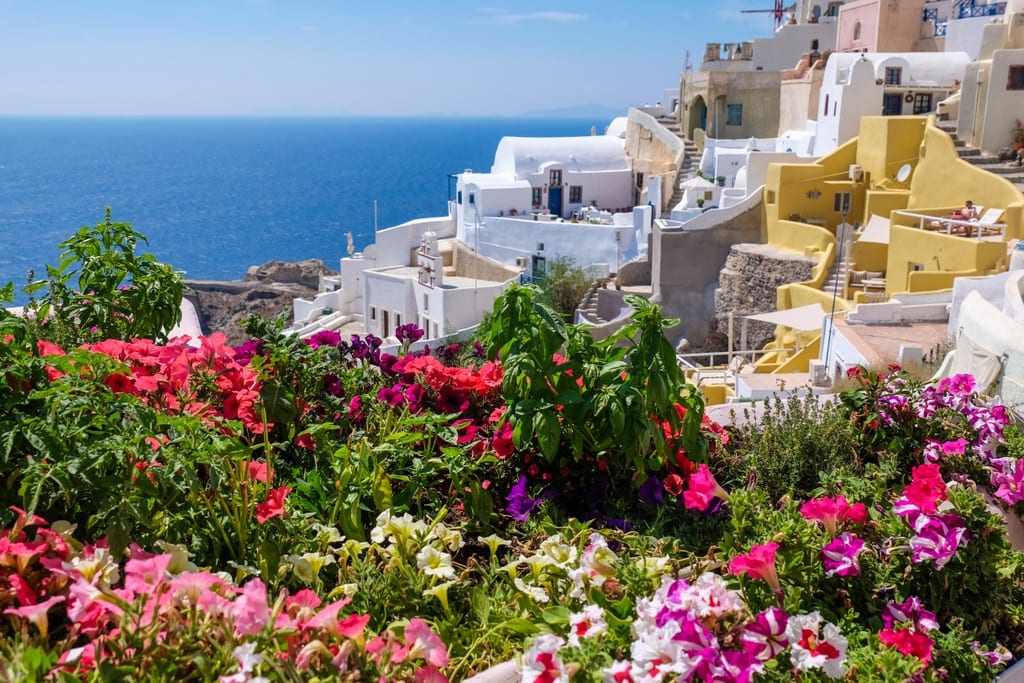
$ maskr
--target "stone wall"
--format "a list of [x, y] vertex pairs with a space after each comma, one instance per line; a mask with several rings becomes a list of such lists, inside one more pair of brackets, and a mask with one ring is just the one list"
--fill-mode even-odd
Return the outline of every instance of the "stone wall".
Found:
[[751, 201], [746, 209], [739, 206], [723, 210], [710, 211], [691, 221], [688, 225], [702, 225], [700, 229], [675, 228], [666, 230], [656, 220], [651, 245], [651, 269], [652, 301], [660, 305], [665, 315], [680, 318], [680, 325], [666, 331], [666, 336], [674, 343], [686, 337], [691, 350], [698, 350], [704, 346], [705, 339], [712, 328], [715, 314], [715, 292], [718, 287], [720, 273], [725, 266], [730, 249], [736, 243], [753, 242], [760, 239], [762, 207], [761, 201]]
[[[816, 259], [762, 244], [734, 244], [730, 250], [723, 269], [719, 277], [719, 288], [716, 293], [713, 329], [708, 335], [724, 348], [727, 341], [729, 313], [733, 313], [735, 321], [734, 325], [735, 345], [739, 346], [740, 316], [776, 311], [776, 290], [781, 285], [809, 280], [814, 266]], [[775, 325], [761, 322], [749, 321], [747, 331], [747, 343], [750, 348], [760, 348], [774, 338]]]

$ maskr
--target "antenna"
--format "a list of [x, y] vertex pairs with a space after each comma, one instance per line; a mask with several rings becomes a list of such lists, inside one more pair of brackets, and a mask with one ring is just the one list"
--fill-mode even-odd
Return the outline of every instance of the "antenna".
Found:
[[774, 23], [774, 28], [777, 28], [781, 25], [785, 10], [783, 0], [775, 0], [773, 9], [764, 9], [740, 10], [740, 13], [770, 13], [773, 15]]

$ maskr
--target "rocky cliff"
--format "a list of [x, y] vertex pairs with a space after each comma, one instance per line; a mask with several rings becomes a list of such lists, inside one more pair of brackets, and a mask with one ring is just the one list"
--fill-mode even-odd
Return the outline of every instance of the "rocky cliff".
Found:
[[295, 262], [271, 261], [261, 266], [253, 266], [242, 280], [226, 281], [185, 279], [184, 283], [188, 296], [196, 307], [203, 332], [207, 334], [217, 331], [225, 332], [230, 344], [240, 344], [246, 337], [239, 322], [252, 313], [267, 319], [273, 319], [285, 312], [291, 322], [293, 298], [316, 295], [321, 275], [334, 274], [318, 258]]

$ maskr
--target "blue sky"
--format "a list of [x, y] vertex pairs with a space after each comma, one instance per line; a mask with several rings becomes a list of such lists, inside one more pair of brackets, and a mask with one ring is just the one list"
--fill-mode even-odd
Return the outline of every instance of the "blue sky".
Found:
[[0, 115], [515, 115], [526, 111], [589, 104], [623, 107], [658, 100], [665, 89], [677, 86], [687, 48], [696, 66], [706, 41], [736, 41], [769, 35], [772, 27], [768, 14], [741, 14], [739, 10], [772, 6], [768, 0], [647, 0], [639, 4], [600, 0], [482, 0], [478, 3], [437, 0], [0, 0]]

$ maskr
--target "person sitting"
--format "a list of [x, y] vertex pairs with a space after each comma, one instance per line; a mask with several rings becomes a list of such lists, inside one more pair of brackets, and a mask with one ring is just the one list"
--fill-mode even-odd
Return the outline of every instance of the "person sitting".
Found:
[[977, 218], [978, 214], [977, 208], [973, 204], [972, 200], [968, 199], [965, 203], [965, 207], [954, 211], [950, 217], [960, 220], [972, 220]]

